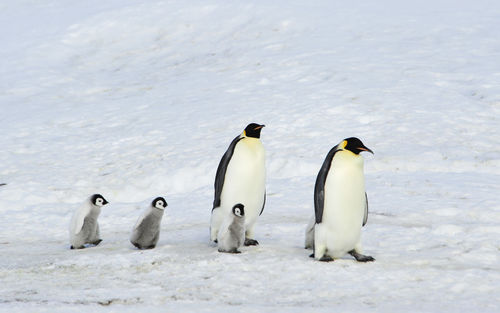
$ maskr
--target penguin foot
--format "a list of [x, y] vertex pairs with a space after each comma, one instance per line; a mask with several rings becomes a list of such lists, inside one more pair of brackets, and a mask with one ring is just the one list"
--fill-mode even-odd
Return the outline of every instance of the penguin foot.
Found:
[[86, 247], [84, 246], [83, 245], [78, 247], [74, 247], [72, 244], [70, 248], [70, 249], [74, 250], [72, 249], [83, 249]]
[[218, 252], [226, 253], [239, 254], [242, 252], [240, 251], [235, 248], [236, 249], [232, 249], [228, 251], [227, 250], [219, 249], [218, 248]]
[[98, 240], [91, 242], [91, 244], [96, 245], [96, 246], [100, 244], [99, 243], [103, 242], [102, 241], [102, 239], [98, 239]]
[[313, 253], [309, 255], [310, 258], [314, 258], [315, 257], [314, 253]]
[[353, 256], [358, 262], [371, 262], [376, 260], [373, 257], [364, 255], [359, 253], [354, 250], [350, 250], [352, 251], [349, 251], [349, 254]]
[[135, 247], [142, 250], [143, 248], [140, 244], [133, 242], [131, 242]]
[[319, 261], [324, 262], [331, 262], [335, 260], [331, 257], [327, 255], [323, 255], [319, 260]]
[[247, 246], [255, 246], [259, 245], [258, 241], [254, 239], [245, 238], [245, 240], [244, 245]]

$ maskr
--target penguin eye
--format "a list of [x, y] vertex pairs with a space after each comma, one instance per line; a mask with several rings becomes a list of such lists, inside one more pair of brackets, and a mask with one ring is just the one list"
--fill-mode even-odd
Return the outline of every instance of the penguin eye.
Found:
[[236, 209], [235, 212], [235, 214], [239, 216], [240, 215], [241, 215], [240, 209]]
[[96, 202], [98, 203], [96, 204], [102, 204], [102, 199], [100, 198], [98, 198]]
[[159, 206], [163, 206], [163, 202], [162, 201], [158, 201], [157, 205]]

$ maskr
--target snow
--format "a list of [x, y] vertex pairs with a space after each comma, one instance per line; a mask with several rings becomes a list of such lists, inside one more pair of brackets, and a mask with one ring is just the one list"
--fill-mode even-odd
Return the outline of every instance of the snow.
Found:
[[[413, 3], [389, 0], [344, 2], [340, 1], [188, 1], [19, 1], [0, 2], [0, 132], [0, 206], [0, 312], [151, 311], [246, 312], [329, 312], [334, 311], [357, 312], [500, 312], [500, 122], [500, 4], [496, 1], [420, 1]], [[305, 226], [313, 211], [312, 195], [316, 175], [329, 148], [350, 135], [359, 137], [376, 155], [366, 155], [365, 166], [370, 215], [362, 236], [366, 253], [377, 258], [373, 264], [359, 264], [349, 257], [326, 264], [314, 261], [303, 248]], [[242, 248], [242, 255], [222, 254], [207, 240], [216, 165], [232, 139], [251, 121], [266, 124], [261, 137], [267, 153], [267, 204], [255, 230], [261, 246]], [[89, 195], [99, 192], [109, 201], [99, 217], [103, 241], [98, 247], [75, 251], [69, 250], [68, 227], [72, 213]], [[128, 241], [130, 231], [141, 211], [155, 196], [164, 196], [169, 204], [163, 220], [161, 237], [156, 250], [138, 251]]]

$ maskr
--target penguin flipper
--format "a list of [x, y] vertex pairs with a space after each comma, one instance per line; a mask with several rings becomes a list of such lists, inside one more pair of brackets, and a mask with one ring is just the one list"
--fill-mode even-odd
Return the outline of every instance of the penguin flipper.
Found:
[[225, 178], [226, 171], [235, 149], [237, 143], [244, 137], [239, 136], [235, 137], [224, 154], [218, 166], [214, 185], [215, 189], [215, 193], [214, 198], [212, 212], [216, 208], [220, 206], [221, 200], [220, 198]]
[[147, 212], [145, 212], [141, 214], [136, 223], [134, 227], [134, 230], [137, 230], [140, 226], [147, 214]]
[[368, 216], [368, 201], [367, 194], [365, 191], [365, 205], [363, 221], [362, 226], [365, 226], [367, 222]]
[[72, 224], [72, 230], [75, 235], [79, 233], [82, 230], [86, 216], [90, 213], [91, 209], [90, 207], [82, 207], [74, 214], [77, 214], [73, 217]]
[[262, 206], [261, 211], [259, 214], [259, 216], [263, 214], [261, 213], [263, 213], [266, 201], [266, 190], [264, 193], [264, 197]]
[[319, 172], [316, 180], [314, 194], [315, 218], [315, 223], [321, 223], [323, 214], [324, 204], [324, 188], [328, 173], [330, 169], [332, 160], [336, 152], [341, 150], [337, 145], [331, 149], [327, 155]]

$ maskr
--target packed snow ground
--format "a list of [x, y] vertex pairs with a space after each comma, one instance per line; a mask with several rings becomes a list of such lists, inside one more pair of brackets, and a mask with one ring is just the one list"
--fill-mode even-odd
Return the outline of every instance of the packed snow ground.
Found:
[[[263, 312], [347, 311], [414, 312], [499, 312], [500, 308], [500, 54], [500, 3], [493, 1], [368, 1], [258, 2], [209, 0], [205, 1], [24, 1], [0, 2], [0, 185], [0, 229], [0, 311], [94, 312], [129, 311]], [[376, 155], [366, 155], [365, 166], [370, 215], [362, 236], [366, 253], [375, 256], [376, 262], [362, 265], [348, 257], [325, 264], [311, 260], [303, 246], [305, 226], [313, 210], [312, 196], [315, 177], [328, 150], [345, 137], [358, 136]], [[250, 122], [265, 123], [262, 140], [267, 152], [268, 194], [266, 208], [257, 225], [258, 247], [243, 248], [240, 255], [220, 254], [207, 238], [216, 167], [229, 142]], [[103, 242], [97, 247], [76, 251], [69, 250], [68, 227], [72, 212], [89, 194], [100, 192], [110, 201], [99, 217]], [[127, 240], [140, 211], [156, 196], [164, 196], [168, 202], [157, 249], [138, 252]]]

